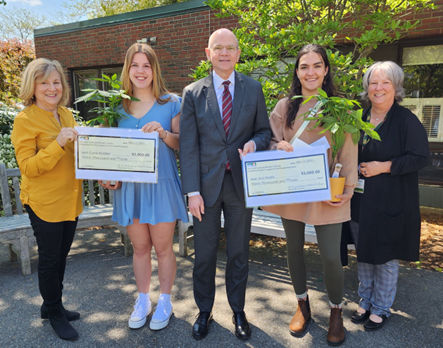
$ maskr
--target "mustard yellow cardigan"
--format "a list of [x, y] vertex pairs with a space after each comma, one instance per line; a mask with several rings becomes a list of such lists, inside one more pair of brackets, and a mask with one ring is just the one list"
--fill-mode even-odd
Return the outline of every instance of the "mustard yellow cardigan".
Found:
[[34, 104], [21, 111], [15, 118], [11, 140], [15, 148], [16, 158], [22, 175], [22, 179], [20, 199], [24, 204], [29, 205], [39, 218], [48, 222], [73, 221], [83, 211], [81, 198], [82, 188], [81, 181], [75, 179], [75, 169], [74, 142], [68, 142], [62, 149], [56, 139], [62, 127], [75, 127], [76, 123], [71, 113], [67, 108], [59, 106], [58, 109], [61, 125], [57, 122], [52, 113], [41, 109]]

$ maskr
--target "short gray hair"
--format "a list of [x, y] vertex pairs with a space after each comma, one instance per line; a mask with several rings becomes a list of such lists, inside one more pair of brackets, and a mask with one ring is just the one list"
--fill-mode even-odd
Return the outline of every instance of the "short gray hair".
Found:
[[404, 75], [403, 71], [401, 67], [395, 63], [391, 61], [383, 61], [381, 62], [377, 62], [370, 66], [366, 72], [363, 78], [363, 87], [364, 91], [360, 95], [363, 99], [369, 101], [368, 92], [368, 88], [372, 75], [376, 71], [380, 71], [384, 74], [386, 78], [390, 80], [396, 92], [394, 99], [398, 102], [402, 101], [405, 95], [403, 87]]

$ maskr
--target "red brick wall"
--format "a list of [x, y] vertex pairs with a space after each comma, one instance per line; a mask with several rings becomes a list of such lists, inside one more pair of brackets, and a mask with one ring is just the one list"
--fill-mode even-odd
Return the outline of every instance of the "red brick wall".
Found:
[[[434, 2], [438, 7], [434, 10], [429, 10], [421, 12], [417, 12], [411, 11], [411, 14], [400, 16], [402, 17], [397, 18], [404, 21], [406, 20], [410, 20], [414, 22], [418, 20], [422, 22], [403, 39], [409, 39], [423, 37], [428, 37], [440, 35], [443, 35], [443, 0], [435, 0]], [[344, 37], [352, 37], [352, 31], [350, 30], [337, 35], [336, 42], [346, 44], [350, 43]], [[372, 29], [369, 25], [366, 29]]]
[[[237, 26], [237, 22], [234, 18], [222, 19], [216, 18], [210, 10], [205, 10], [172, 17], [168, 17], [104, 27], [95, 29], [88, 29], [62, 34], [39, 37], [35, 38], [36, 56], [59, 60], [65, 69], [93, 67], [103, 67], [115, 64], [123, 64], [125, 52], [130, 45], [139, 39], [153, 36], [157, 36], [157, 43], [153, 46], [158, 56], [167, 86], [172, 92], [180, 93], [183, 88], [193, 80], [188, 76], [201, 60], [206, 60], [204, 51], [210, 34], [215, 30], [224, 27], [231, 28]], [[437, 10], [411, 15], [413, 19], [420, 19], [423, 23], [414, 31], [407, 38], [435, 36], [443, 34], [443, 0], [439, 0]]]
[[85, 30], [62, 34], [39, 37], [35, 39], [36, 56], [58, 60], [66, 70], [75, 68], [102, 67], [114, 64], [123, 64], [126, 51], [133, 43], [140, 39], [152, 36], [157, 37], [157, 42], [153, 47], [159, 59], [163, 77], [169, 90], [178, 93], [193, 80], [188, 76], [201, 60], [206, 60], [204, 49], [207, 45], [209, 35], [215, 30], [223, 27], [232, 28], [238, 23], [235, 19], [218, 19], [208, 10], [190, 13], [172, 17], [168, 17]]

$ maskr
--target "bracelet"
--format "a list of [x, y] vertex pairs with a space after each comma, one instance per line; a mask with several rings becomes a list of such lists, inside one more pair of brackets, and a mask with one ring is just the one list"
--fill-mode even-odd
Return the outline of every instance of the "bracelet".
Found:
[[165, 131], [166, 133], [165, 137], [161, 138], [162, 140], [166, 139], [166, 138], [168, 135], [168, 131], [167, 130]]

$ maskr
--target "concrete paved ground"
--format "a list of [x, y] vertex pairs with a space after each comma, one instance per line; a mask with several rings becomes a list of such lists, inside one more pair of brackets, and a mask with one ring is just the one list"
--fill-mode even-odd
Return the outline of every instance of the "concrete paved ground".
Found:
[[[221, 249], [218, 256], [217, 289], [214, 318], [208, 337], [201, 341], [195, 341], [191, 335], [191, 328], [197, 312], [192, 293], [192, 273], [193, 259], [192, 241], [190, 256], [185, 258], [178, 256], [178, 245], [176, 239], [174, 246], [177, 253], [177, 276], [172, 296], [175, 315], [166, 329], [158, 332], [149, 331], [148, 325], [136, 331], [129, 330], [127, 324], [136, 296], [136, 290], [132, 267], [132, 258], [125, 258], [117, 231], [113, 229], [101, 229], [89, 231], [78, 231], [68, 261], [65, 279], [64, 302], [67, 308], [81, 311], [81, 319], [72, 323], [81, 336], [74, 342], [61, 341], [52, 330], [48, 321], [39, 319], [40, 297], [37, 282], [37, 256], [34, 248], [32, 260], [32, 275], [24, 277], [17, 263], [9, 263], [6, 246], [0, 245], [0, 347], [238, 347], [327, 347], [326, 340], [329, 313], [322, 272], [322, 265], [316, 249], [307, 250], [308, 278], [313, 319], [306, 335], [301, 338], [293, 338], [288, 331], [288, 324], [295, 312], [296, 301], [286, 266], [286, 250], [281, 247], [250, 247], [250, 272], [247, 295], [246, 312], [252, 326], [253, 333], [250, 341], [246, 343], [239, 341], [233, 334], [232, 314], [227, 301], [224, 283], [225, 253]], [[401, 267], [397, 294], [391, 318], [382, 330], [371, 333], [365, 332], [362, 326], [354, 324], [348, 318], [357, 307], [357, 276], [355, 258], [351, 258], [350, 266], [345, 268], [344, 318], [347, 339], [343, 347], [353, 347], [426, 348], [443, 347], [443, 273]], [[159, 295], [159, 284], [154, 259], [151, 298], [155, 304]]]

